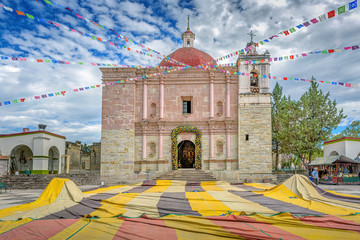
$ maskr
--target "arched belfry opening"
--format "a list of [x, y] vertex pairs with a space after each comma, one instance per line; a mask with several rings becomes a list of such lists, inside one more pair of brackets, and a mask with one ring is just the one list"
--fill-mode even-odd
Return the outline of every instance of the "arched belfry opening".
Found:
[[259, 78], [258, 74], [259, 74], [257, 70], [256, 70], [254, 66], [253, 69], [250, 73], [250, 89], [252, 93], [259, 93]]
[[184, 140], [178, 144], [178, 158], [179, 168], [195, 168], [195, 144], [188, 140]]

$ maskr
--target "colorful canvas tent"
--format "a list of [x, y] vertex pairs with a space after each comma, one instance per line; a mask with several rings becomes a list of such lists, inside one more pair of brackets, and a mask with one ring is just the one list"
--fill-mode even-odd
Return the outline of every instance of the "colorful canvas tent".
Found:
[[231, 184], [227, 182], [192, 182], [165, 180], [151, 180], [132, 185], [106, 187], [82, 193], [69, 179], [54, 179], [35, 202], [0, 210], [0, 239], [165, 239], [353, 239], [360, 239], [360, 197], [324, 191], [314, 185], [304, 176], [296, 175], [279, 185], [263, 184]]
[[309, 164], [309, 166], [329, 165], [336, 163], [346, 163], [355, 164], [359, 164], [360, 162], [357, 161], [353, 159], [347, 157], [343, 155], [334, 155], [336, 156], [322, 157], [316, 158], [314, 161]]

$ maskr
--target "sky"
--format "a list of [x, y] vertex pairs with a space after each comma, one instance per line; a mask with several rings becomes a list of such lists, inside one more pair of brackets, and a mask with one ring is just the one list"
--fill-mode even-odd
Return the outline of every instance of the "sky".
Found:
[[[101, 84], [101, 73], [98, 66], [93, 66], [89, 63], [99, 63], [123, 65], [157, 66], [161, 60], [136, 53], [136, 49], [140, 51], [142, 47], [117, 37], [115, 33], [106, 29], [112, 29], [117, 33], [165, 55], [169, 54], [182, 46], [181, 34], [186, 31], [188, 14], [190, 18], [190, 28], [196, 34], [195, 47], [208, 53], [215, 59], [245, 47], [250, 38], [248, 34], [251, 30], [255, 33], [254, 41], [258, 42], [310, 20], [345, 5], [346, 9], [345, 13], [298, 30], [290, 35], [278, 37], [259, 47], [258, 52], [262, 53], [268, 50], [272, 57], [278, 57], [331, 49], [342, 48], [342, 52], [329, 54], [315, 54], [294, 60], [275, 62], [271, 63], [271, 76], [311, 79], [312, 75], [318, 80], [356, 84], [360, 84], [360, 50], [344, 50], [344, 47], [359, 45], [360, 19], [360, 6], [349, 11], [349, 1], [333, 0], [314, 1], [310, 0], [199, 0], [190, 1], [170, 0], [149, 1], [89, 0], [85, 1], [45, 0], [0, 0], [0, 19], [0, 61], [0, 135], [21, 132], [23, 128], [28, 128], [32, 131], [38, 130], [38, 123], [47, 124], [47, 131], [66, 136], [68, 141], [81, 141], [88, 144], [101, 141], [101, 88], [92, 88], [83, 91], [68, 93], [64, 96], [48, 97], [36, 101], [35, 96]], [[349, 88], [337, 85], [320, 84], [320, 88], [325, 92], [330, 92], [331, 100], [336, 100], [338, 108], [342, 108], [347, 116], [334, 133], [339, 132], [355, 120], [360, 120], [360, 107], [359, 88]], [[277, 82], [282, 86], [285, 94], [297, 100], [308, 88], [310, 83], [298, 81], [270, 80], [272, 89]], [[73, 64], [45, 63], [38, 62], [34, 59], [68, 61]], [[132, 51], [110, 45], [108, 41], [130, 47]], [[4, 102], [24, 98], [26, 102], [12, 103], [6, 106]], [[17, 14], [15, 10], [32, 15], [34, 19]], [[86, 34], [101, 38], [102, 42], [89, 38]], [[13, 61], [12, 57], [28, 59], [26, 61]], [[237, 62], [234, 57], [221, 63]], [[107, 28], [103, 29], [91, 22], [93, 21]], [[79, 18], [74, 13], [86, 18], [90, 21]], [[65, 28], [76, 29], [76, 33]], [[59, 24], [59, 27], [46, 21]]]

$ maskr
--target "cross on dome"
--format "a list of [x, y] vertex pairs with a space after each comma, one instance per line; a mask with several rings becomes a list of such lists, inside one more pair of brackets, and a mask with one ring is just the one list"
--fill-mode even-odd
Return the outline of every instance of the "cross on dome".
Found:
[[256, 36], [251, 29], [250, 33], [247, 33], [247, 36], [248, 34], [251, 38], [251, 41], [249, 42], [253, 42], [253, 37]]
[[188, 23], [187, 30], [190, 30], [189, 23], [189, 14], [188, 16]]

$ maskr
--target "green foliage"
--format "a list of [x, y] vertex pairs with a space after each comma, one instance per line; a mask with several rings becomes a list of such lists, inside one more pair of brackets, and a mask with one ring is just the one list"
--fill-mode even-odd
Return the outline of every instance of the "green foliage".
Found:
[[280, 146], [280, 137], [282, 129], [281, 119], [282, 111], [282, 97], [283, 99], [282, 92], [282, 88], [277, 82], [276, 84], [272, 94], [272, 133], [273, 151], [276, 155], [276, 166], [277, 168], [279, 162]]
[[295, 101], [289, 97], [282, 97], [282, 88], [277, 84], [274, 89], [273, 94], [273, 109], [272, 113], [273, 133], [273, 151], [277, 150], [280, 153], [291, 154], [302, 161], [305, 166], [307, 157], [310, 163], [314, 154], [321, 155], [322, 151], [321, 147], [322, 143], [330, 138], [332, 130], [340, 124], [341, 120], [345, 117], [342, 108], [339, 112], [336, 107], [336, 101], [331, 101], [329, 97], [329, 93], [324, 93], [319, 89], [317, 81], [311, 81], [311, 85], [307, 92], [302, 95], [299, 101]]
[[341, 120], [347, 116], [343, 116], [343, 110], [338, 111], [336, 107], [336, 101], [331, 101], [329, 98], [329, 92], [324, 94], [321, 89], [318, 89], [319, 84], [315, 81], [312, 81], [309, 90], [302, 95], [300, 99], [301, 109], [300, 128], [301, 130], [302, 144], [300, 148], [304, 153], [309, 154], [309, 162], [311, 162], [312, 154], [317, 151], [318, 151], [321, 146], [321, 143], [327, 139], [331, 136], [331, 131], [340, 124]]
[[351, 123], [348, 127], [341, 132], [342, 136], [358, 138], [360, 138], [360, 121], [358, 120], [351, 122]]
[[82, 144], [82, 151], [86, 152], [90, 152], [91, 146], [92, 145], [87, 145], [86, 142], [83, 146]]

